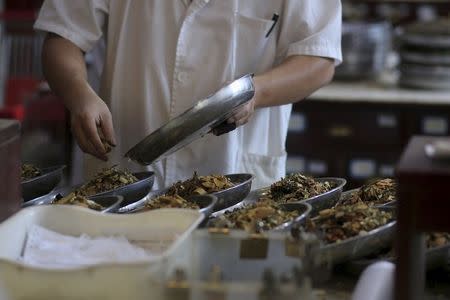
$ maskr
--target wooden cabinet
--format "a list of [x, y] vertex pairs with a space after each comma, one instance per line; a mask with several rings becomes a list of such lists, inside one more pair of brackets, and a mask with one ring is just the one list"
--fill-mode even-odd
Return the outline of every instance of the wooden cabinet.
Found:
[[294, 105], [290, 123], [286, 146], [288, 154], [287, 172], [301, 172], [319, 177], [330, 176], [346, 177], [348, 181], [347, 188], [359, 186], [369, 178], [378, 177], [392, 177], [394, 173], [394, 166], [409, 138], [414, 134], [441, 135], [448, 135], [450, 128], [450, 105], [431, 105], [403, 104], [332, 101], [319, 101], [310, 99], [300, 102]]

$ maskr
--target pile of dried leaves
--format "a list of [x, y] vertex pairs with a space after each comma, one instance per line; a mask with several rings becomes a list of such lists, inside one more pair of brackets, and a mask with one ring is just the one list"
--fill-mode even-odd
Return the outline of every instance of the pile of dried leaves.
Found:
[[385, 204], [389, 202], [395, 201], [396, 197], [396, 182], [392, 179], [387, 178], [383, 179], [380, 179], [369, 182], [361, 187], [359, 190], [343, 198], [338, 202], [337, 206], [342, 205], [356, 204], [357, 203], [363, 202], [369, 205], [380, 205]]
[[208, 227], [236, 229], [242, 229], [252, 233], [270, 230], [286, 222], [293, 220], [299, 216], [299, 211], [286, 211], [278, 204], [271, 201], [260, 201], [241, 208], [238, 208], [232, 211], [227, 211], [222, 215], [212, 220], [208, 223]]
[[444, 246], [444, 245], [449, 243], [450, 241], [450, 234], [448, 233], [438, 232], [434, 232], [426, 235], [426, 240], [427, 248], [432, 248]]
[[151, 210], [163, 208], [182, 208], [195, 209], [197, 210], [201, 208], [195, 203], [187, 200], [178, 195], [172, 196], [167, 195], [163, 195], [151, 200], [151, 201], [146, 204], [143, 210], [145, 211], [147, 210]]
[[177, 182], [170, 187], [165, 195], [175, 196], [177, 195], [184, 198], [194, 195], [201, 195], [208, 194], [220, 191], [235, 186], [226, 176], [220, 175], [198, 176], [196, 172], [194, 172], [193, 177], [185, 181], [181, 181]]
[[328, 243], [335, 243], [355, 236], [367, 234], [370, 231], [386, 224], [394, 218], [391, 213], [372, 207], [370, 207], [363, 203], [358, 203], [353, 205], [346, 205], [320, 211], [318, 216], [308, 221], [305, 230], [309, 232], [318, 233], [319, 236], [323, 237], [324, 241]]
[[127, 171], [120, 170], [115, 166], [105, 169], [94, 176], [90, 181], [83, 185], [74, 192], [78, 195], [89, 196], [112, 190], [134, 183], [138, 181], [138, 180], [134, 175]]
[[55, 199], [52, 203], [52, 204], [56, 204], [75, 205], [80, 206], [88, 208], [99, 211], [100, 211], [106, 208], [93, 201], [88, 199], [84, 197], [73, 192], [68, 195], [64, 197], [57, 199]]
[[283, 203], [296, 202], [304, 200], [324, 193], [329, 191], [335, 187], [328, 181], [320, 182], [311, 177], [307, 176], [297, 173], [288, 175], [281, 180], [276, 182], [271, 185], [270, 190], [269, 198], [279, 203]]
[[40, 169], [30, 164], [23, 164], [21, 168], [21, 179], [22, 181], [31, 179], [35, 177], [40, 176], [42, 173]]

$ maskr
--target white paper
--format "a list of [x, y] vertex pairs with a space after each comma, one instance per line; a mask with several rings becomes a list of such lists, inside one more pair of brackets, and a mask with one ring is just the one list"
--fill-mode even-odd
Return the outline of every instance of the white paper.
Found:
[[33, 225], [28, 232], [27, 239], [21, 261], [26, 264], [40, 267], [51, 268], [70, 268], [107, 263], [123, 263], [149, 261], [156, 256], [150, 252], [140, 247], [133, 245], [123, 236], [97, 237], [90, 237], [84, 234], [78, 237], [64, 235], [47, 229], [37, 225]]

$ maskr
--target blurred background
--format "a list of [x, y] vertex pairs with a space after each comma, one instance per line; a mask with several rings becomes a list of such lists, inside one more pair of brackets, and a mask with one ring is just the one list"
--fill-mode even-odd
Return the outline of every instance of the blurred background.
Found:
[[[292, 113], [287, 145], [289, 172], [300, 172], [319, 177], [334, 176], [348, 178], [349, 188], [359, 186], [368, 179], [376, 177], [391, 177], [394, 173], [394, 165], [409, 138], [416, 134], [444, 136], [449, 134], [450, 106], [450, 1], [343, 0], [343, 20], [342, 43], [344, 63], [337, 68], [335, 78], [331, 84], [295, 105]], [[70, 133], [67, 113], [61, 103], [49, 90], [43, 78], [40, 60], [40, 50], [43, 37], [33, 31], [32, 26], [43, 0], [0, 0], [0, 117], [20, 120], [22, 124], [22, 161], [45, 166], [67, 164], [70, 182], [77, 182], [81, 173], [80, 152], [73, 142]], [[86, 56], [90, 80], [94, 87], [98, 87], [98, 80], [101, 69], [102, 44], [96, 50]]]

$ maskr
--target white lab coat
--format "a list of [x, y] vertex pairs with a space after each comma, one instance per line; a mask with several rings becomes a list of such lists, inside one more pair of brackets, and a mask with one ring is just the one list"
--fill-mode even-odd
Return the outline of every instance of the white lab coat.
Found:
[[[137, 170], [141, 167], [123, 158], [124, 153], [147, 135], [190, 107], [197, 101], [217, 90], [225, 83], [247, 73], [258, 73], [269, 69], [291, 55], [310, 55], [333, 58], [337, 63], [341, 61], [340, 39], [341, 17], [341, 4], [339, 0], [192, 0], [45, 0], [35, 25], [37, 29], [55, 33], [71, 41], [85, 51], [89, 51], [101, 37], [105, 36], [107, 43], [100, 95], [110, 108], [119, 144], [110, 156], [109, 165], [116, 162], [126, 169]], [[256, 175], [253, 188], [266, 186], [284, 176], [286, 160], [285, 142], [292, 105], [258, 109], [249, 123], [228, 134], [219, 137], [208, 135], [161, 161], [149, 167], [156, 172], [156, 186], [167, 186], [176, 180], [189, 178], [194, 170], [202, 174], [218, 173], [222, 174], [244, 172]], [[85, 166], [90, 174], [108, 165], [91, 157], [87, 157]], [[265, 37], [273, 23], [272, 18], [275, 13], [280, 16], [278, 22], [269, 36]]]

